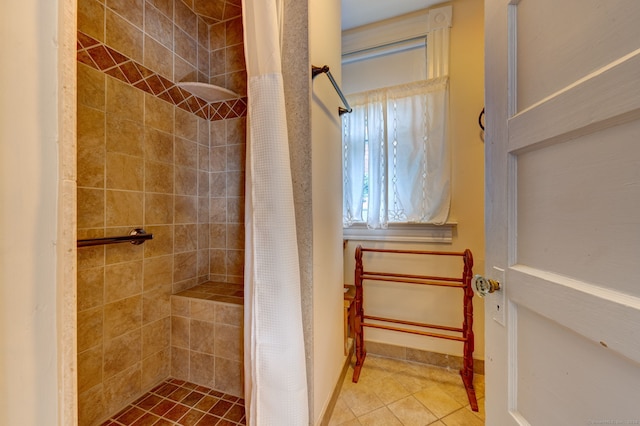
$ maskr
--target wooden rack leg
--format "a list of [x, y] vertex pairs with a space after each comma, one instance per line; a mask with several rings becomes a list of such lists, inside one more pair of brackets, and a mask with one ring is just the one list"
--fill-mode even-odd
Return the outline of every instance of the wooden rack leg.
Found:
[[478, 405], [473, 382], [473, 357], [474, 345], [473, 322], [473, 302], [472, 304], [473, 292], [471, 285], [472, 266], [473, 262], [471, 252], [466, 249], [464, 260], [465, 265], [464, 270], [464, 277], [463, 279], [465, 284], [463, 308], [464, 312], [463, 335], [466, 339], [464, 344], [463, 353], [463, 366], [460, 372], [467, 394], [470, 405], [473, 411], [478, 412]]
[[366, 356], [366, 352], [364, 342], [364, 332], [362, 324], [364, 320], [363, 303], [362, 272], [363, 272], [362, 257], [362, 251], [361, 246], [357, 246], [355, 253], [356, 264], [354, 281], [355, 287], [355, 297], [354, 302], [355, 314], [354, 339], [356, 359], [356, 363], [354, 367], [354, 372], [352, 382], [357, 383]]

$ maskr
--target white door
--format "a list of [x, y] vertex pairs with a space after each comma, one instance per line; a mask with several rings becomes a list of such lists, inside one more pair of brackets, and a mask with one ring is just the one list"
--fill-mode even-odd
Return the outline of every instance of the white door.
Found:
[[600, 424], [640, 424], [640, 0], [485, 0], [486, 156], [487, 277], [502, 281], [502, 289], [486, 297], [486, 425], [491, 426], [515, 425], [556, 426]]

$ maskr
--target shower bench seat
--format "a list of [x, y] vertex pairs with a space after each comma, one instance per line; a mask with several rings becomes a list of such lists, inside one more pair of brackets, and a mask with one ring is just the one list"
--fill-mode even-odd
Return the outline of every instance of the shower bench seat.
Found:
[[171, 376], [177, 379], [188, 381], [239, 397], [243, 397], [243, 284], [208, 281], [171, 296]]

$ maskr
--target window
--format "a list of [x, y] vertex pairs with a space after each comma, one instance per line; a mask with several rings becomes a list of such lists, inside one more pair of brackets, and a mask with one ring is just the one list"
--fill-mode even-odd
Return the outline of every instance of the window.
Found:
[[355, 223], [366, 223], [370, 229], [387, 228], [389, 223], [424, 223], [441, 224], [447, 221], [450, 198], [450, 163], [446, 135], [447, 78], [443, 77], [375, 90], [349, 96], [349, 102], [353, 109], [353, 113], [343, 115], [343, 225], [348, 227]]

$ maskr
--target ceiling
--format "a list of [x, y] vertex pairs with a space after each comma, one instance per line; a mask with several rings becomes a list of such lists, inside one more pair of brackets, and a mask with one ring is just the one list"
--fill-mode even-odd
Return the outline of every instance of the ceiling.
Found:
[[342, 30], [344, 30], [393, 17], [429, 7], [443, 2], [443, 0], [342, 0]]

